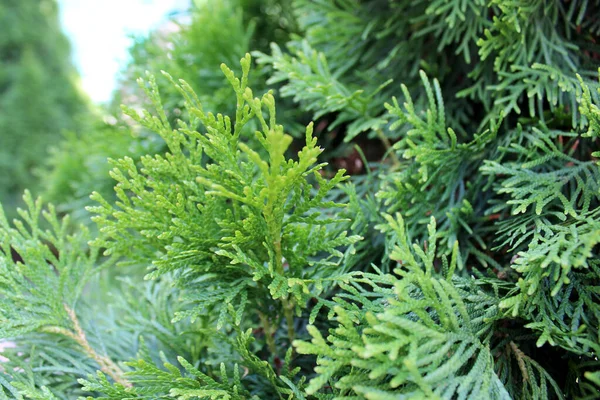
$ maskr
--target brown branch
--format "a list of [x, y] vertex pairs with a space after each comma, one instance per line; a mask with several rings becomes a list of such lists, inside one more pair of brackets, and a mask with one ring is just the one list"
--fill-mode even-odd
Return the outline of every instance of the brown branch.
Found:
[[81, 347], [87, 355], [98, 363], [101, 371], [112, 378], [116, 382], [126, 387], [132, 387], [132, 384], [124, 378], [124, 371], [112, 360], [109, 357], [98, 354], [90, 345], [76, 315], [75, 311], [65, 304], [63, 304], [66, 311], [73, 325], [74, 331], [60, 327], [53, 326], [44, 328], [44, 331], [63, 335], [73, 340], [81, 346]]

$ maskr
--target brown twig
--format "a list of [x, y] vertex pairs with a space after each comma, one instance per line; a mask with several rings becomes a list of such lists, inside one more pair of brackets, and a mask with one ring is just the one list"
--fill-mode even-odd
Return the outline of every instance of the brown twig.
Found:
[[78, 343], [88, 356], [96, 361], [100, 365], [100, 370], [110, 377], [116, 382], [126, 387], [132, 387], [132, 384], [124, 378], [124, 371], [112, 360], [109, 357], [98, 354], [90, 345], [76, 315], [75, 311], [65, 304], [63, 305], [73, 325], [74, 331], [61, 327], [51, 326], [44, 329], [47, 332], [56, 333], [68, 337]]
[[397, 168], [401, 165], [400, 161], [397, 156], [393, 149], [393, 145], [391, 143], [389, 139], [382, 130], [383, 129], [376, 129], [376, 133], [378, 137], [382, 142], [386, 150], [386, 152], [390, 157], [392, 161], [393, 166]]
[[525, 355], [517, 346], [512, 340], [510, 343], [510, 347], [513, 352], [515, 355], [519, 368], [521, 371], [523, 378], [523, 382], [525, 382], [529, 380], [527, 369], [525, 365], [524, 358], [526, 357]]

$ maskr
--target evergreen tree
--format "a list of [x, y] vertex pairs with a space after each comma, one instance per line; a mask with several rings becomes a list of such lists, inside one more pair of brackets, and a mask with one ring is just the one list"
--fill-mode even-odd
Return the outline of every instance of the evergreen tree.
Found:
[[35, 169], [43, 165], [48, 146], [60, 139], [63, 130], [77, 129], [78, 125], [77, 118], [87, 107], [76, 85], [76, 75], [70, 61], [70, 53], [68, 41], [62, 33], [59, 23], [57, 5], [54, 0], [5, 0], [0, 5], [0, 167], [2, 171], [0, 178], [0, 199], [7, 205], [12, 204], [20, 195], [24, 188], [37, 188], [37, 183], [34, 174]]

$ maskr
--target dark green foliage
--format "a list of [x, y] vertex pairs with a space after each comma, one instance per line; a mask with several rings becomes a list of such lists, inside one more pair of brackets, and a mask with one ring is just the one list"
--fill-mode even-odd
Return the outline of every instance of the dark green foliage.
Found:
[[[598, 53], [593, 31], [581, 28], [593, 21], [600, 8], [598, 1], [493, 1], [471, 0], [458, 2], [436, 1], [411, 2], [350, 0], [346, 1], [295, 1], [294, 6], [300, 28], [305, 32], [301, 40], [288, 42], [289, 54], [274, 44], [271, 56], [260, 54], [259, 62], [270, 64], [275, 71], [269, 82], [287, 81], [281, 92], [283, 96], [291, 96], [317, 118], [333, 112], [331, 129], [342, 123], [349, 124], [345, 138], [349, 140], [362, 132], [378, 135], [381, 129], [389, 136], [396, 137], [405, 130], [388, 130], [389, 118], [383, 110], [382, 104], [398, 93], [395, 82], [406, 84], [419, 109], [428, 100], [419, 82], [419, 69], [438, 79], [447, 102], [446, 118], [460, 135], [470, 134], [491, 117], [527, 109], [529, 115], [544, 119], [546, 110], [563, 111], [572, 115], [573, 125], [580, 122], [576, 99], [580, 87], [574, 74], [579, 73], [587, 86], [597, 87], [597, 64], [594, 60]], [[597, 101], [597, 94], [594, 89], [591, 93]]]

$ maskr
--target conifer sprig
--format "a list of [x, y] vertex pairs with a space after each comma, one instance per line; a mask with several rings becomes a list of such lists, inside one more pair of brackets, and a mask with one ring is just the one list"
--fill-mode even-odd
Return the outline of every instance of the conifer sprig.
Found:
[[[153, 263], [149, 279], [174, 270], [188, 300], [196, 304], [196, 308], [176, 317], [208, 315], [218, 315], [217, 327], [224, 326], [230, 305], [236, 310], [234, 324], [240, 324], [248, 304], [252, 304], [252, 314], [260, 316], [271, 334], [282, 317], [265, 316], [263, 311], [276, 306], [287, 321], [289, 339], [294, 337], [294, 314], [304, 308], [308, 299], [319, 294], [345, 272], [340, 267], [345, 251], [350, 252], [359, 236], [348, 236], [344, 228], [347, 220], [336, 216], [334, 210], [345, 206], [328, 199], [327, 193], [346, 179], [342, 169], [329, 180], [320, 175], [323, 164], [316, 163], [322, 148], [317, 147], [311, 124], [306, 128], [305, 145], [298, 153], [297, 160], [285, 158], [292, 139], [277, 122], [273, 95], [269, 92], [258, 99], [247, 86], [250, 67], [250, 55], [241, 60], [242, 74], [239, 78], [223, 64], [222, 69], [236, 96], [236, 112], [234, 120], [227, 116], [205, 112], [192, 89], [183, 81], [176, 83], [167, 75], [184, 98], [190, 120], [173, 129], [162, 107], [154, 78], [150, 76], [148, 82], [140, 81], [155, 106], [157, 117], [146, 113], [142, 116], [125, 107], [126, 112], [143, 125], [161, 135], [171, 151], [164, 156], [143, 157], [139, 167], [129, 159], [117, 160], [112, 175], [117, 181], [116, 191], [119, 201], [115, 208], [96, 194], [92, 195], [101, 205], [90, 209], [99, 215], [95, 218], [103, 234], [95, 244], [107, 248], [107, 254], [118, 254], [131, 262]], [[130, 243], [135, 243], [139, 251], [128, 260]], [[270, 348], [274, 352], [274, 344], [267, 338]]]
[[55, 208], [51, 205], [43, 211], [41, 199], [34, 200], [29, 192], [25, 192], [24, 199], [27, 209], [18, 211], [22, 219], [14, 219], [14, 227], [10, 226], [0, 207], [0, 339], [17, 339], [30, 333], [42, 333], [59, 335], [72, 340], [83, 354], [98, 363], [100, 369], [117, 381], [126, 382], [122, 380], [122, 370], [114, 361], [99, 352], [91, 346], [82, 328], [76, 310], [78, 300], [90, 279], [102, 269], [112, 265], [113, 260], [100, 258], [98, 249], [88, 248], [87, 243], [89, 237], [86, 229], [82, 226], [78, 235], [71, 235], [68, 231], [69, 223], [68, 218], [58, 219]]
[[[358, 287], [348, 287], [347, 292], [334, 299], [332, 311], [337, 323], [326, 339], [315, 327], [309, 326], [312, 342], [298, 341], [294, 344], [300, 353], [318, 355], [316, 375], [307, 388], [307, 394], [316, 393], [328, 384], [334, 389], [337, 399], [366, 398], [383, 399], [399, 397], [509, 399], [518, 394], [511, 385], [511, 379], [497, 364], [508, 360], [496, 360], [494, 354], [501, 346], [494, 336], [495, 326], [501, 317], [499, 306], [500, 299], [483, 286], [490, 285], [498, 292], [501, 281], [489, 281], [481, 286], [469, 279], [460, 278], [454, 275], [459, 257], [456, 244], [451, 260], [436, 257], [437, 232], [434, 218], [429, 225], [429, 238], [426, 248], [409, 242], [403, 219], [385, 216], [398, 240], [391, 258], [401, 263], [395, 275], [362, 274], [355, 280], [364, 284]], [[556, 384], [543, 368], [519, 353], [528, 365], [525, 374], [539, 374], [540, 384], [534, 381], [524, 391], [523, 398], [541, 393], [547, 383], [560, 395]], [[443, 273], [435, 272], [438, 262], [442, 265]]]

